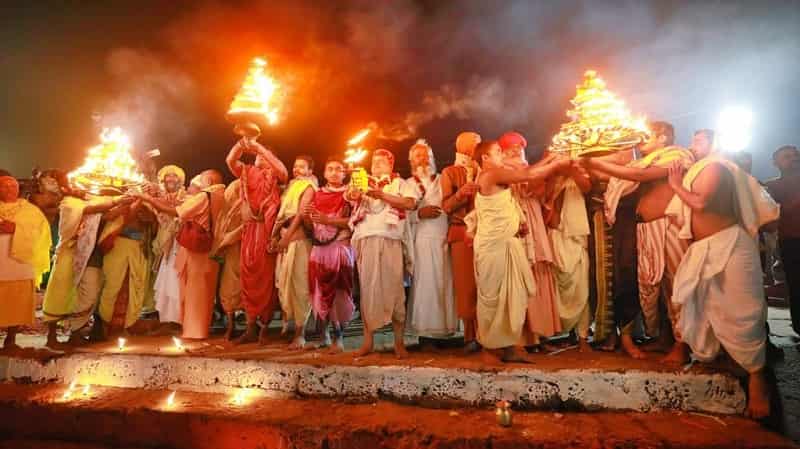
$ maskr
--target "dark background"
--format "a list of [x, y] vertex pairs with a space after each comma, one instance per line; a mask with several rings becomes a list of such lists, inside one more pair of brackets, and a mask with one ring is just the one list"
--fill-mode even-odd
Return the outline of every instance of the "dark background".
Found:
[[524, 133], [535, 152], [545, 146], [556, 132], [585, 69], [594, 68], [636, 113], [674, 122], [680, 144], [688, 144], [691, 130], [713, 126], [722, 107], [743, 104], [754, 111], [754, 172], [761, 177], [774, 176], [769, 156], [780, 143], [800, 144], [800, 88], [800, 2], [796, 1], [466, 1], [407, 0], [385, 1], [116, 1], [0, 2], [0, 166], [26, 177], [34, 166], [71, 169], [79, 164], [102, 126], [120, 126], [129, 132], [139, 152], [160, 148], [159, 164], [178, 163], [191, 174], [207, 167], [224, 167], [224, 156], [235, 138], [223, 116], [244, 75], [251, 56], [264, 55], [287, 96], [280, 124], [266, 132], [262, 141], [274, 147], [287, 164], [295, 153], [310, 153], [321, 163], [330, 155], [343, 153], [345, 140], [369, 122], [376, 121], [387, 138], [366, 141], [371, 148], [382, 146], [395, 151], [402, 171], [407, 165], [407, 149], [416, 137], [426, 137], [435, 149], [440, 167], [452, 161], [453, 141], [459, 130], [473, 129], [490, 139], [511, 128]]

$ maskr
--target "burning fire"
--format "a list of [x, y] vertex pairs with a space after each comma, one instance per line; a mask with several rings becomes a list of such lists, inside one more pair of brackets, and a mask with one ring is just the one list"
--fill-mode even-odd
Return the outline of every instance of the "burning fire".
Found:
[[227, 114], [232, 117], [254, 115], [263, 117], [269, 125], [275, 125], [278, 121], [279, 107], [277, 103], [279, 99], [277, 93], [280, 89], [279, 84], [265, 72], [267, 63], [265, 59], [256, 57], [252, 60], [245, 79], [239, 91], [233, 100]]
[[137, 169], [136, 163], [130, 153], [132, 147], [129, 137], [118, 127], [104, 129], [99, 136], [101, 143], [88, 150], [88, 155], [83, 165], [68, 174], [70, 181], [82, 188], [97, 193], [103, 187], [121, 188], [140, 184], [145, 181], [144, 177]]
[[173, 337], [175, 336], [172, 337], [175, 348], [179, 351], [183, 351], [185, 348], [181, 340], [177, 337]]
[[126, 339], [122, 337], [118, 338], [118, 349], [119, 351], [123, 351], [125, 349]]
[[549, 151], [568, 153], [573, 156], [607, 153], [632, 147], [643, 142], [649, 134], [646, 118], [642, 117], [634, 117], [629, 111], [622, 100], [606, 89], [605, 83], [594, 70], [587, 70], [584, 75], [583, 83], [577, 87], [576, 96], [571, 102], [575, 109], [568, 110], [567, 115], [571, 120], [561, 126], [559, 133], [553, 139]]
[[365, 128], [359, 132], [347, 142], [348, 148], [345, 152], [345, 157], [344, 162], [351, 165], [359, 163], [367, 156], [368, 152], [367, 150], [359, 145], [371, 132], [372, 128]]
[[170, 408], [174, 406], [174, 402], [176, 394], [176, 393], [174, 390], [168, 397], [166, 403], [167, 407], [171, 407]]

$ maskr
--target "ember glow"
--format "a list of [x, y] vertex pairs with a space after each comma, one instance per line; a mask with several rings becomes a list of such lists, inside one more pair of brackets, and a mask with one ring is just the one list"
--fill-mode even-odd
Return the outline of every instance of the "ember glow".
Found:
[[137, 170], [137, 165], [130, 152], [132, 145], [130, 139], [120, 127], [104, 129], [99, 136], [101, 143], [89, 149], [83, 165], [68, 174], [70, 181], [79, 187], [97, 193], [102, 187], [120, 188], [138, 185], [144, 182], [144, 176]]
[[238, 389], [231, 400], [233, 404], [238, 406], [245, 405], [247, 400], [250, 395], [250, 391], [247, 389]]
[[174, 390], [168, 397], [166, 401], [166, 406], [170, 408], [174, 406], [174, 402], [176, 393]]
[[279, 104], [278, 106], [280, 86], [265, 70], [267, 63], [265, 59], [257, 57], [252, 60], [245, 79], [242, 86], [232, 102], [228, 111], [228, 116], [234, 119], [238, 117], [257, 116], [261, 116], [270, 125], [274, 125], [278, 122]]
[[69, 385], [67, 389], [64, 393], [62, 397], [62, 399], [66, 400], [70, 398], [76, 386], [76, 381], [72, 381]]
[[627, 108], [624, 102], [606, 88], [605, 83], [594, 70], [587, 70], [584, 75], [583, 84], [576, 86], [577, 92], [571, 103], [575, 107], [567, 112], [570, 121], [562, 125], [559, 132], [553, 139], [550, 151], [570, 154], [572, 156], [598, 155], [632, 147], [645, 141], [648, 135], [647, 120], [643, 117], [634, 117]]

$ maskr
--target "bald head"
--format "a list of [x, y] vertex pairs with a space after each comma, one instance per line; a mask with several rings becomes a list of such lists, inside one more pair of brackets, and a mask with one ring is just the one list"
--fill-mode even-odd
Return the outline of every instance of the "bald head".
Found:
[[13, 202], [17, 200], [19, 195], [19, 185], [15, 177], [8, 176], [0, 176], [0, 201], [5, 202]]

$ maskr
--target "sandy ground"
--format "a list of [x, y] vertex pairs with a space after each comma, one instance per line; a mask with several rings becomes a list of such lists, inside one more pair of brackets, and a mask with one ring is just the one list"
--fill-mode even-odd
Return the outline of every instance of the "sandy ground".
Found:
[[172, 407], [166, 405], [167, 391], [94, 388], [84, 397], [76, 390], [75, 397], [63, 400], [64, 385], [1, 385], [0, 390], [0, 436], [13, 431], [17, 441], [83, 438], [88, 443], [136, 447], [149, 446], [204, 449], [251, 448], [341, 449], [418, 448], [588, 447], [703, 448], [792, 448], [792, 443], [746, 419], [691, 413], [588, 413], [516, 412], [511, 428], [499, 427], [492, 409], [439, 410], [418, 408], [380, 401], [370, 404], [350, 404], [338, 401], [268, 399], [254, 395], [246, 396], [242, 404], [233, 404], [230, 396], [218, 394], [179, 392]]

